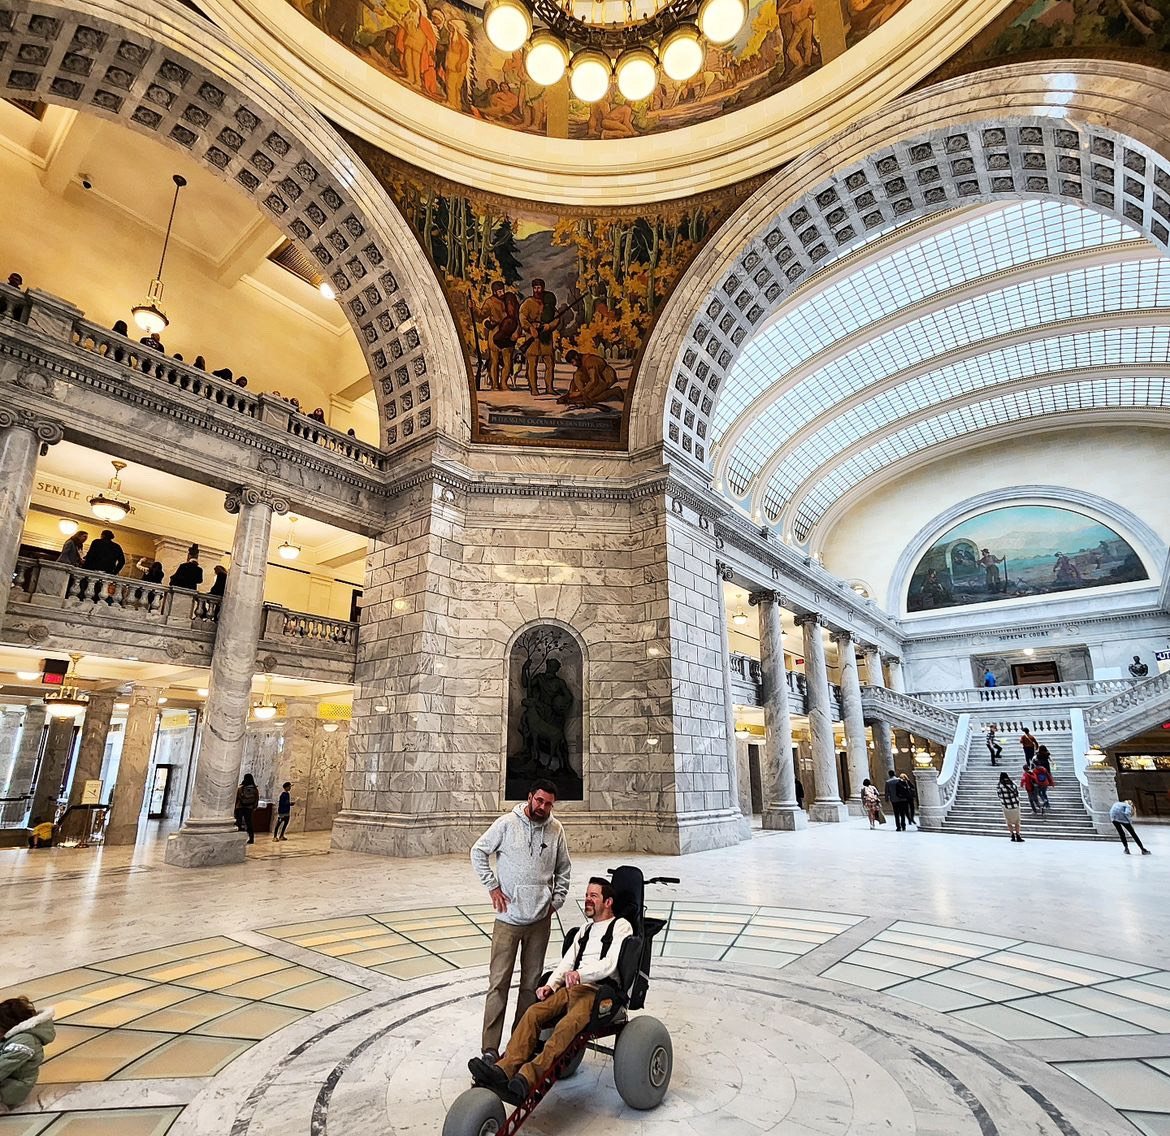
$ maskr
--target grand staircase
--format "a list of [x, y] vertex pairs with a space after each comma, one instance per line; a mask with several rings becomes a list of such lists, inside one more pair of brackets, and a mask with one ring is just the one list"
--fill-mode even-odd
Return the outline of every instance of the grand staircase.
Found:
[[[1024, 790], [1020, 788], [1022, 832], [1025, 839], [1108, 839], [1097, 834], [1082, 799], [1080, 785], [1073, 767], [1071, 724], [1066, 718], [1002, 719], [988, 716], [973, 719], [969, 758], [960, 778], [954, 803], [942, 824], [943, 832], [1008, 837], [996, 788], [1000, 772], [1007, 771], [1018, 787], [1023, 761], [1018, 739], [1026, 725], [1051, 754], [1055, 787], [1049, 790], [1050, 810], [1043, 816], [1033, 816]], [[1003, 752], [998, 767], [992, 767], [985, 742], [987, 726], [996, 725]]]

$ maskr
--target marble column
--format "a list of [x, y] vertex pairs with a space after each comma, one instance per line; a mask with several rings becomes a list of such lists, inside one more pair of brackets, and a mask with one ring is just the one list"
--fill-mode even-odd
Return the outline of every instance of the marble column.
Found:
[[246, 855], [246, 836], [236, 830], [234, 815], [235, 796], [239, 781], [258, 643], [262, 627], [265, 578], [273, 514], [289, 511], [285, 500], [247, 488], [228, 495], [224, 508], [238, 515], [232, 550], [232, 565], [217, 625], [199, 759], [190, 793], [188, 814], [181, 829], [167, 840], [165, 862], [176, 866], [195, 867], [242, 862]]
[[783, 830], [799, 830], [807, 827], [808, 817], [796, 802], [795, 773], [787, 675], [785, 667], [781, 623], [781, 609], [774, 592], [764, 591], [749, 595], [749, 602], [759, 610], [761, 667], [764, 683], [764, 712], [766, 732], [761, 773], [763, 796], [763, 824], [766, 829]]
[[[874, 749], [870, 775], [877, 783], [884, 783], [889, 769], [893, 767], [893, 741], [892, 730], [888, 722], [879, 719], [872, 722], [871, 727]], [[867, 644], [864, 648], [867, 684], [879, 687], [886, 686], [880, 650], [875, 646]]]
[[303, 832], [306, 828], [306, 808], [310, 787], [314, 751], [317, 741], [320, 724], [317, 718], [317, 700], [301, 699], [286, 701], [281, 755], [275, 769], [272, 790], [273, 801], [278, 800], [284, 781], [291, 781], [293, 785], [291, 793], [296, 805], [292, 810], [288, 832]]
[[868, 750], [854, 640], [849, 630], [836, 631], [833, 637], [837, 649], [840, 678], [839, 680], [849, 773], [850, 789], [847, 807], [850, 815], [861, 816], [865, 814], [860, 795], [863, 780], [870, 776]]
[[888, 685], [891, 690], [900, 693], [905, 693], [904, 678], [901, 659], [897, 656], [887, 655], [884, 660], [888, 678]]
[[12, 577], [16, 566], [21, 538], [25, 526], [34, 479], [38, 451], [44, 454], [49, 446], [62, 440], [63, 428], [60, 423], [39, 416], [30, 411], [0, 406], [0, 619], [6, 612]]
[[14, 707], [0, 712], [0, 798], [10, 796], [9, 789], [12, 783], [16, 767], [21, 735], [21, 730], [24, 714], [22, 710]]
[[129, 703], [117, 776], [114, 786], [107, 794], [110, 810], [104, 841], [106, 845], [132, 845], [136, 843], [151, 761], [158, 710], [158, 699], [162, 692], [160, 687], [135, 687], [129, 696]]
[[849, 815], [840, 797], [834, 742], [833, 722], [830, 713], [830, 696], [824, 644], [822, 635], [823, 621], [818, 614], [797, 615], [796, 622], [803, 632], [806, 684], [807, 715], [810, 725], [812, 754], [816, 784], [816, 797], [810, 809], [810, 818], [815, 821], [840, 822]]
[[727, 612], [722, 583], [730, 581], [733, 574], [731, 566], [717, 560], [715, 566], [719, 581], [716, 598], [717, 604], [716, 617], [719, 621], [723, 696], [724, 753], [728, 782], [730, 808], [736, 819], [737, 835], [740, 840], [751, 839], [751, 820], [743, 813], [740, 797], [738, 749], [735, 734], [734, 708], [731, 677], [729, 632]]
[[56, 808], [74, 740], [75, 721], [71, 718], [54, 718], [49, 720], [49, 728], [37, 774], [30, 814], [32, 822], [56, 820]]
[[[114, 703], [118, 696], [112, 692], [99, 692], [90, 695], [83, 722], [76, 766], [72, 779], [69, 800], [70, 805], [80, 803], [86, 781], [100, 778], [107, 739], [110, 729]], [[103, 798], [109, 800], [108, 787], [103, 787]]]
[[3, 796], [20, 796], [31, 791], [41, 745], [42, 736], [46, 718], [46, 711], [43, 703], [32, 703], [25, 708], [19, 743], [16, 750], [13, 767]]

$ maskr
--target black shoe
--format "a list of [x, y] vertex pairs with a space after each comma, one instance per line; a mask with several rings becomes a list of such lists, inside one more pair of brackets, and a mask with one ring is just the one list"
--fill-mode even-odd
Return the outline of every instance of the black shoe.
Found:
[[1024, 837], [1023, 839], [1022, 835], [1017, 837], [1017, 842], [1021, 842], [1020, 843], [1024, 842]]
[[496, 1065], [487, 1061], [480, 1057], [472, 1057], [467, 1064], [475, 1083], [491, 1087], [505, 1087], [508, 1083], [508, 1079], [505, 1073]]
[[529, 1096], [531, 1089], [526, 1078], [519, 1074], [517, 1074], [508, 1081], [506, 1086], [508, 1093], [519, 1101], [523, 1101]]
[[1123, 850], [1125, 854], [1130, 854], [1130, 849], [1126, 845], [1123, 849]]
[[1142, 851], [1142, 855], [1147, 855], [1151, 854], [1151, 851], [1143, 847], [1141, 851]]

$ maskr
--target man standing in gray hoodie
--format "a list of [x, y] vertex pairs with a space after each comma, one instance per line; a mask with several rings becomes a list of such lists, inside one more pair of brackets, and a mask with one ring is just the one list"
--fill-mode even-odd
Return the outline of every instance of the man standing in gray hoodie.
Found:
[[[495, 915], [490, 962], [489, 988], [486, 1000], [481, 1044], [485, 1058], [498, 1058], [508, 995], [518, 948], [521, 956], [521, 976], [514, 1026], [536, 1000], [535, 989], [545, 959], [553, 912], [561, 908], [568, 893], [571, 865], [563, 828], [551, 815], [556, 802], [556, 787], [551, 781], [541, 780], [532, 783], [526, 804], [517, 804], [511, 812], [497, 819], [472, 847], [471, 862], [492, 900]], [[493, 853], [496, 857], [494, 871], [488, 859]]]

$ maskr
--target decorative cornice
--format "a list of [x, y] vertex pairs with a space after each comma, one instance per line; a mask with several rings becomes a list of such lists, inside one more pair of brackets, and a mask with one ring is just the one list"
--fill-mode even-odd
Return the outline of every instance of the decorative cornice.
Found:
[[224, 508], [230, 514], [238, 514], [244, 506], [252, 507], [263, 505], [269, 507], [274, 514], [282, 515], [289, 512], [290, 506], [287, 499], [274, 493], [268, 489], [257, 489], [249, 487], [242, 487], [229, 493], [225, 497]]
[[14, 428], [26, 430], [34, 434], [40, 443], [40, 454], [45, 457], [49, 447], [62, 441], [64, 436], [64, 426], [60, 421], [42, 416], [31, 410], [14, 407], [0, 407], [0, 429]]
[[908, 645], [918, 647], [935, 643], [964, 642], [979, 646], [990, 646], [1007, 639], [1029, 640], [1054, 633], [1070, 636], [1078, 635], [1086, 626], [1122, 626], [1135, 620], [1153, 617], [1165, 620], [1166, 612], [1155, 605], [1129, 611], [1102, 615], [1078, 615], [1065, 619], [1042, 622], [1012, 624], [1005, 628], [991, 628], [973, 627], [964, 631], [942, 632], [924, 635], [915, 635], [912, 629], [902, 631]]

